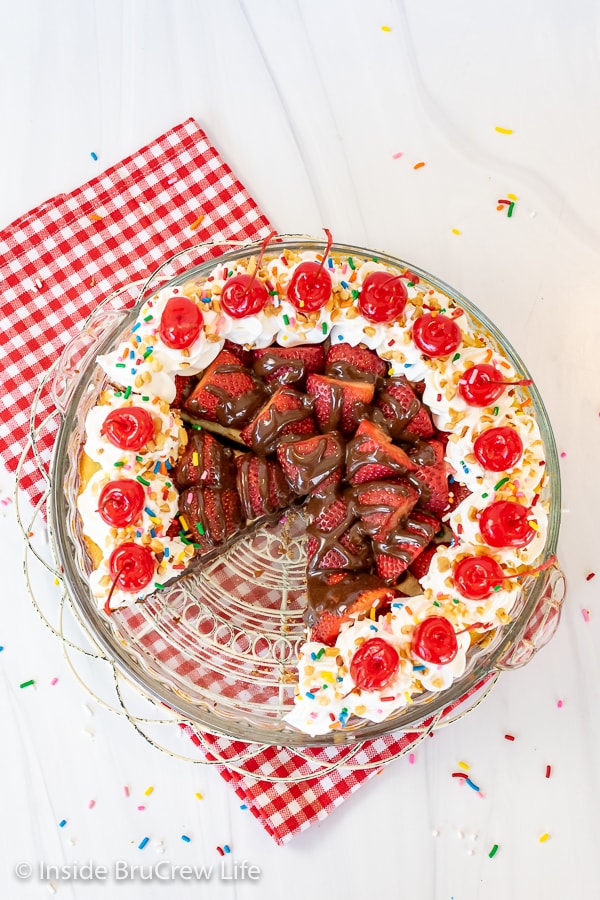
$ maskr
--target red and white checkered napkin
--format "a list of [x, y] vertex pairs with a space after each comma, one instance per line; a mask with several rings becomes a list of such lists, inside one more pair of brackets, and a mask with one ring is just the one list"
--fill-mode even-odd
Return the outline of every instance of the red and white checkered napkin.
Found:
[[[219, 766], [222, 777], [232, 785], [238, 796], [276, 842], [282, 846], [296, 834], [323, 820], [369, 779], [380, 772], [387, 762], [406, 752], [423, 738], [423, 732], [407, 732], [389, 735], [362, 743], [357, 752], [350, 748], [303, 749], [301, 756], [289, 749], [272, 747], [260, 748], [252, 755], [253, 745], [204, 734], [200, 737], [188, 726], [182, 726], [195, 745], [203, 750], [208, 761], [244, 758], [243, 772]], [[491, 675], [484, 678], [458, 701], [443, 710], [441, 721], [456, 713], [459, 707], [468, 709], [469, 705], [495, 676]], [[425, 729], [432, 723], [428, 720], [422, 724]]]
[[[38, 383], [92, 310], [107, 295], [128, 281], [147, 276], [172, 253], [211, 239], [251, 240], [266, 235], [270, 224], [191, 118], [71, 193], [52, 198], [0, 232], [0, 291], [3, 307], [3, 326], [0, 335], [4, 392], [0, 398], [0, 455], [9, 471], [15, 471], [28, 436], [31, 405]], [[348, 751], [307, 751], [305, 756], [316, 756], [320, 765], [312, 769], [307, 759], [285, 749], [268, 748], [245, 762], [243, 775], [225, 765], [218, 769], [278, 844], [323, 818], [378, 770], [334, 769]], [[352, 763], [383, 762], [418, 740], [419, 735], [388, 737], [363, 744]], [[38, 434], [37, 447], [44, 465], [48, 464], [57, 425], [49, 393], [44, 391], [39, 403], [39, 420], [47, 419], [47, 426]], [[209, 735], [199, 736], [186, 727], [194, 743], [214, 749], [214, 758], [232, 761], [248, 748], [241, 743]], [[19, 482], [35, 506], [43, 498], [45, 483], [31, 453], [26, 457]], [[316, 771], [316, 775], [301, 782], [290, 780]], [[324, 773], [323, 761], [331, 765], [331, 771]], [[268, 776], [289, 780], [269, 782]]]
[[[31, 403], [40, 379], [97, 304], [120, 285], [148, 276], [174, 252], [214, 239], [251, 240], [268, 234], [269, 223], [194, 120], [189, 119], [69, 194], [55, 196], [0, 231], [0, 295], [2, 299], [2, 325], [0, 343], [3, 389], [0, 399], [0, 455], [9, 470], [15, 472], [28, 434]], [[35, 506], [44, 492], [35, 460], [29, 458], [23, 466], [21, 485]], [[44, 465], [49, 462], [54, 435], [53, 425], [41, 431], [38, 443]], [[39, 405], [40, 420], [54, 411], [47, 391]], [[176, 269], [191, 263], [185, 255]]]

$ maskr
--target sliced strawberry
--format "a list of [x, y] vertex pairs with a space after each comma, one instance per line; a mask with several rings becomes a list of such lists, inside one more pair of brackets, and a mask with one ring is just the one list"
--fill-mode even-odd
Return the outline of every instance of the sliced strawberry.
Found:
[[405, 520], [388, 530], [380, 530], [373, 542], [377, 574], [386, 581], [394, 583], [417, 558], [430, 543], [440, 526], [439, 520], [423, 510], [414, 509]]
[[308, 376], [306, 389], [308, 394], [314, 398], [315, 414], [320, 430], [324, 432], [339, 430], [345, 435], [350, 435], [354, 433], [365, 413], [365, 409], [372, 401], [375, 389], [374, 384], [362, 381], [348, 381], [321, 375], [314, 374]]
[[331, 432], [325, 435], [317, 435], [307, 438], [295, 435], [289, 435], [282, 438], [277, 446], [277, 456], [286, 478], [295, 493], [299, 496], [315, 492], [319, 487], [322, 494], [324, 488], [332, 487], [341, 481], [345, 456], [345, 444], [339, 432]]
[[381, 587], [375, 589], [364, 591], [349, 607], [344, 613], [337, 614], [328, 610], [321, 614], [311, 632], [311, 640], [331, 646], [334, 645], [343, 624], [351, 620], [351, 615], [367, 615], [373, 607], [379, 612], [396, 598], [397, 592], [393, 591], [388, 587]]
[[359, 484], [398, 477], [404, 475], [408, 472], [415, 471], [417, 467], [403, 449], [392, 443], [391, 439], [380, 426], [363, 418], [359, 425], [354, 438], [348, 442], [346, 453], [346, 479], [353, 484]]
[[176, 394], [174, 399], [171, 404], [172, 408], [179, 409], [183, 406], [185, 401], [190, 395], [197, 380], [196, 376], [189, 376], [175, 375], [175, 382]]
[[180, 491], [190, 486], [213, 487], [230, 483], [235, 476], [235, 467], [231, 449], [223, 445], [213, 436], [203, 429], [189, 428], [188, 433], [188, 441], [184, 451], [172, 473], [173, 480], [176, 486]]
[[236, 458], [237, 473], [236, 484], [241, 503], [243, 513], [247, 519], [253, 519], [266, 514], [270, 514], [288, 506], [291, 500], [291, 490], [285, 478], [283, 471], [277, 462], [260, 457], [252, 453], [244, 453]]
[[252, 351], [246, 349], [242, 346], [228, 339], [226, 339], [223, 344], [222, 350], [228, 351], [234, 354], [238, 359], [241, 365], [247, 368], [251, 368], [252, 358]]
[[240, 501], [237, 491], [232, 488], [221, 489], [192, 487], [183, 491], [179, 498], [179, 520], [182, 528], [199, 550], [203, 551], [221, 543], [239, 530], [242, 521]]
[[353, 492], [355, 500], [355, 509], [364, 527], [365, 532], [377, 539], [383, 539], [397, 527], [399, 523], [410, 514], [419, 498], [419, 491], [406, 481], [386, 482], [381, 481], [357, 486]]
[[376, 405], [382, 411], [390, 428], [393, 437], [410, 440], [415, 438], [428, 439], [434, 434], [434, 428], [430, 416], [413, 389], [403, 377], [397, 377], [386, 380], [384, 388], [377, 394]]
[[255, 374], [262, 378], [268, 383], [291, 384], [297, 388], [305, 388], [307, 374], [323, 373], [325, 365], [325, 351], [321, 345], [305, 345], [291, 348], [271, 347], [252, 351], [253, 362], [252, 367]]
[[421, 496], [419, 504], [422, 508], [430, 511], [440, 517], [448, 507], [448, 485], [446, 465], [444, 458], [444, 446], [439, 440], [432, 440], [425, 443], [420, 443], [409, 451], [411, 458], [417, 463], [417, 467], [411, 476], [411, 481], [418, 486]]
[[431, 561], [437, 550], [437, 546], [433, 545], [429, 545], [418, 555], [408, 568], [414, 577], [419, 580], [429, 572]]
[[315, 434], [316, 428], [312, 413], [313, 405], [312, 399], [288, 386], [278, 388], [262, 409], [258, 412], [250, 423], [241, 433], [240, 438], [259, 455], [267, 455], [275, 452], [279, 440], [284, 436], [290, 434]]
[[365, 568], [370, 556], [370, 548], [364, 540], [354, 540], [350, 529], [356, 519], [348, 498], [332, 494], [324, 498], [315, 498], [309, 502], [307, 509], [310, 521], [307, 531], [309, 536], [307, 544], [307, 564], [309, 573], [326, 569], [350, 569]]
[[[348, 380], [367, 380], [375, 382], [379, 378], [386, 378], [389, 363], [382, 359], [373, 351], [360, 346], [353, 347], [345, 342], [331, 345], [327, 355], [325, 370], [327, 375]], [[365, 379], [365, 375], [371, 376]]]
[[265, 393], [264, 385], [251, 373], [241, 365], [237, 356], [228, 350], [222, 350], [204, 373], [192, 393], [185, 402], [185, 408], [200, 417], [220, 424], [225, 427], [239, 428], [247, 422], [264, 401]]
[[446, 510], [446, 513], [451, 513], [468, 497], [473, 493], [463, 484], [455, 480], [449, 481], [449, 504]]

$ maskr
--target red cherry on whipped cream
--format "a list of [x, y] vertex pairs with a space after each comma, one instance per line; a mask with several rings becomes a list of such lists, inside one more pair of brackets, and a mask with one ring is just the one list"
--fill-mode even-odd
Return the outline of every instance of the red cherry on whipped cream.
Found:
[[133, 479], [125, 478], [113, 481], [105, 485], [100, 494], [98, 505], [98, 512], [105, 523], [114, 528], [122, 528], [136, 521], [144, 507], [145, 495], [142, 485]]
[[278, 233], [273, 231], [264, 239], [256, 265], [252, 274], [243, 273], [233, 276], [227, 280], [223, 288], [220, 299], [221, 305], [225, 312], [233, 318], [242, 318], [258, 314], [265, 306], [269, 297], [267, 288], [257, 277], [264, 253], [269, 242]]
[[484, 363], [474, 365], [465, 372], [461, 377], [458, 384], [458, 393], [468, 405], [479, 407], [489, 406], [499, 398], [507, 386], [529, 386], [532, 382], [528, 379], [522, 379], [515, 381], [506, 381], [499, 369], [493, 365]]
[[376, 323], [388, 323], [398, 318], [404, 310], [408, 296], [407, 290], [401, 278], [410, 277], [405, 273], [395, 276], [383, 271], [370, 272], [364, 280], [358, 300], [359, 310], [364, 317]]
[[328, 229], [324, 228], [327, 239], [327, 246], [321, 262], [308, 260], [299, 264], [296, 268], [288, 285], [287, 294], [288, 299], [295, 308], [302, 312], [314, 312], [322, 308], [330, 298], [332, 293], [332, 280], [330, 274], [324, 266], [333, 241], [331, 233]]
[[453, 579], [457, 588], [463, 597], [470, 600], [483, 600], [490, 596], [497, 586], [502, 586], [505, 576], [501, 567], [494, 559], [488, 556], [468, 556], [459, 561], [453, 568]]
[[172, 349], [183, 349], [189, 347], [197, 340], [203, 325], [203, 316], [197, 305], [190, 299], [180, 294], [168, 299], [161, 316], [159, 330], [160, 338], [166, 346]]
[[433, 358], [443, 357], [454, 353], [462, 342], [462, 332], [457, 323], [451, 318], [442, 314], [433, 314], [429, 313], [420, 316], [414, 321], [412, 335], [415, 345], [426, 355]]
[[109, 570], [115, 586], [126, 592], [136, 592], [146, 587], [152, 579], [155, 569], [155, 557], [150, 548], [131, 542], [124, 542], [114, 549], [109, 558]]
[[101, 428], [101, 434], [112, 444], [122, 450], [137, 451], [142, 449], [146, 443], [154, 437], [154, 423], [151, 414], [145, 409], [134, 406], [111, 410], [107, 415]]
[[433, 616], [427, 618], [417, 626], [414, 632], [411, 645], [412, 652], [420, 659], [427, 663], [438, 665], [445, 665], [451, 662], [456, 656], [458, 652], [458, 643], [454, 629], [447, 618], [439, 616]]
[[488, 429], [482, 432], [474, 442], [473, 451], [480, 465], [486, 470], [494, 472], [504, 471], [516, 465], [523, 453], [523, 446], [521, 438], [515, 428], [508, 426], [501, 426]]
[[388, 642], [380, 638], [372, 638], [365, 641], [353, 655], [350, 665], [350, 675], [358, 688], [365, 690], [378, 690], [386, 686], [397, 673], [400, 663], [400, 658], [396, 649]]
[[496, 501], [482, 511], [479, 520], [479, 526], [481, 534], [486, 544], [496, 548], [519, 548], [527, 546], [535, 537], [536, 531], [531, 527], [530, 522], [532, 514], [530, 510], [516, 501], [506, 500], [504, 501]]

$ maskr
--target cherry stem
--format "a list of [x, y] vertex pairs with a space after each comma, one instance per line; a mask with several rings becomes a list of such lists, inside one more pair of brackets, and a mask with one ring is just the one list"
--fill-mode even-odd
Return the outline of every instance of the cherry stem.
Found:
[[271, 239], [277, 235], [277, 231], [272, 230], [263, 241], [256, 265], [250, 281], [245, 289], [244, 294], [248, 294], [258, 273], [266, 249]]
[[117, 584], [117, 582], [122, 573], [127, 566], [127, 560], [121, 566], [118, 571], [115, 577], [111, 586], [110, 591], [104, 605], [104, 610], [105, 614], [110, 616], [114, 610], [110, 609], [110, 601], [111, 599]]
[[476, 629], [488, 629], [491, 627], [491, 623], [486, 623], [476, 622], [472, 624], [459, 631], [455, 632], [456, 636], [470, 631]]
[[323, 231], [324, 231], [327, 237], [327, 245], [319, 267], [317, 271], [311, 284], [311, 288], [315, 284], [323, 268], [328, 256], [331, 247], [333, 242], [333, 238], [331, 233], [329, 229], [323, 227]]
[[553, 555], [544, 563], [538, 566], [528, 569], [523, 572], [511, 576], [505, 575], [504, 579], [515, 579], [539, 573], [553, 566], [556, 562], [556, 556]]

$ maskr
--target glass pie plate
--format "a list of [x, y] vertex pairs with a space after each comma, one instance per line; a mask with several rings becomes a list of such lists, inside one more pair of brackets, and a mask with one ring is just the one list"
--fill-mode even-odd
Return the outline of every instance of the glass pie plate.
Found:
[[[301, 507], [233, 543], [220, 557], [201, 565], [166, 589], [133, 606], [117, 610], [109, 617], [99, 610], [87, 584], [91, 568], [76, 507], [85, 417], [108, 382], [95, 357], [112, 349], [130, 332], [142, 302], [156, 289], [162, 266], [142, 288], [136, 303], [124, 292], [108, 297], [64, 351], [53, 385], [53, 396], [62, 417], [52, 457], [49, 521], [53, 549], [64, 572], [65, 587], [94, 639], [117, 666], [148, 698], [166, 705], [203, 731], [244, 741], [292, 748], [350, 745], [394, 732], [406, 731], [464, 697], [488, 676], [523, 665], [550, 639], [558, 624], [564, 592], [564, 579], [556, 562], [537, 575], [525, 577], [520, 597], [512, 611], [510, 621], [494, 630], [484, 644], [474, 644], [468, 652], [466, 671], [442, 692], [416, 695], [414, 701], [378, 724], [355, 718], [342, 729], [313, 738], [290, 727], [283, 718], [293, 705], [298, 651], [305, 638], [305, 518]], [[557, 452], [548, 416], [534, 383], [527, 390], [543, 440], [547, 472], [542, 500], [548, 507], [548, 532], [541, 563], [555, 556], [560, 524], [560, 479]], [[490, 347], [503, 355], [524, 378], [529, 377], [523, 362], [503, 335], [472, 303], [448, 285], [417, 267], [379, 251], [376, 257], [387, 266], [416, 273], [426, 289], [431, 286], [461, 306]], [[194, 248], [205, 260], [160, 284], [173, 286], [205, 278], [217, 264], [245, 258], [258, 251], [260, 245], [223, 244]], [[280, 239], [278, 250], [323, 252], [323, 241], [288, 235]], [[334, 243], [331, 252], [359, 259], [371, 259], [376, 251]]]

